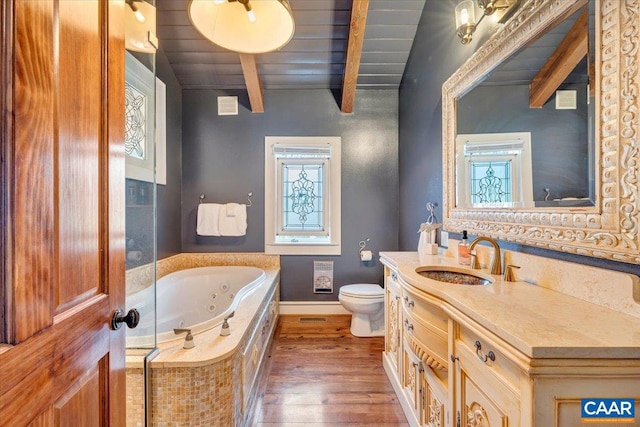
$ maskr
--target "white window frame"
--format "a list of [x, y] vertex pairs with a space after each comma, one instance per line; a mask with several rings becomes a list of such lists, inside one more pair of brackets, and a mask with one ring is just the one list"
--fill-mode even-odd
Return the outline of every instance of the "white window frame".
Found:
[[[265, 141], [265, 253], [269, 254], [292, 255], [341, 255], [341, 137], [282, 137], [266, 136]], [[325, 231], [321, 233], [314, 231], [308, 233], [296, 231], [285, 233], [293, 239], [279, 237], [282, 224], [281, 216], [282, 212], [282, 179], [281, 169], [283, 160], [274, 153], [274, 147], [298, 149], [330, 148], [330, 154], [323, 162], [325, 166], [324, 183], [323, 206]], [[302, 155], [297, 158], [294, 153], [292, 159], [300, 159], [299, 164], [310, 161]]]
[[[533, 194], [531, 150], [531, 132], [513, 132], [511, 133], [462, 134], [456, 136], [456, 163], [457, 167], [456, 174], [456, 207], [493, 207], [497, 205], [501, 207], [534, 207]], [[493, 158], [497, 160], [505, 160], [508, 156], [512, 161], [512, 186], [511, 190], [513, 202], [491, 203], [471, 203], [470, 179], [473, 160], [489, 160]], [[475, 154], [471, 157], [464, 155], [471, 149]]]

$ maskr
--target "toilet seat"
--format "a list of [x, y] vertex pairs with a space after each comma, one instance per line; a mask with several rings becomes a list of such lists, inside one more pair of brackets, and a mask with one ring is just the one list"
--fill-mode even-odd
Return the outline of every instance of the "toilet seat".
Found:
[[379, 299], [384, 297], [384, 289], [376, 284], [354, 284], [350, 285], [347, 285], [340, 288], [339, 294], [350, 297], [362, 299]]

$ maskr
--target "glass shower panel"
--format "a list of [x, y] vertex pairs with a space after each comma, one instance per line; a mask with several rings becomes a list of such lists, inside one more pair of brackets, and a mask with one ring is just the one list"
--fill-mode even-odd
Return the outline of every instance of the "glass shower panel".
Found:
[[156, 89], [158, 85], [156, 75], [155, 2], [143, 0], [125, 0], [125, 85], [123, 89], [125, 97], [125, 146], [126, 178], [125, 182], [126, 260], [126, 311], [135, 307], [141, 315], [138, 327], [126, 331], [127, 426], [148, 426], [148, 381], [147, 368], [149, 360], [157, 353], [156, 344], [156, 179], [155, 171], [156, 159]]

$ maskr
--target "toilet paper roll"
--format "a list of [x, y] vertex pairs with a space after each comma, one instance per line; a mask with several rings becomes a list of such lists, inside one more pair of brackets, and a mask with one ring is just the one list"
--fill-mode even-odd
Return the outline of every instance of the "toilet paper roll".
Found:
[[132, 261], [141, 261], [143, 257], [143, 255], [141, 251], [129, 251], [127, 254], [127, 260]]
[[371, 261], [373, 257], [372, 253], [373, 252], [368, 250], [364, 250], [360, 252], [360, 254], [361, 260], [366, 262], [367, 261]]

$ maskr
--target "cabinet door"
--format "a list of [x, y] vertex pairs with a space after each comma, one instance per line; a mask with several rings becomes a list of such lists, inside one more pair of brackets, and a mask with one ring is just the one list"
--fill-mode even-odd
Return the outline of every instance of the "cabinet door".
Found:
[[396, 373], [400, 374], [400, 359], [401, 353], [399, 349], [401, 341], [401, 323], [400, 318], [401, 314], [400, 291], [399, 285], [397, 279], [396, 273], [392, 271], [386, 278], [385, 305], [385, 352], [387, 353], [388, 359], [394, 366]]
[[446, 407], [444, 403], [447, 399], [447, 390], [440, 380], [429, 367], [425, 367], [422, 377], [423, 401], [422, 404], [422, 424], [431, 427], [445, 427], [445, 423]]
[[505, 427], [509, 425], [507, 416], [490, 398], [473, 380], [463, 373], [461, 380], [461, 419], [462, 425], [477, 427]]
[[462, 352], [457, 355], [454, 371], [455, 405], [455, 417], [461, 421], [459, 425], [469, 427], [515, 427], [519, 425], [519, 414], [520, 408], [518, 396], [514, 394], [503, 384], [495, 380], [490, 372], [489, 368], [473, 357]]
[[414, 353], [406, 343], [402, 347], [403, 360], [402, 361], [403, 370], [402, 381], [402, 390], [406, 400], [410, 406], [411, 413], [405, 415], [414, 419], [416, 423], [420, 425], [422, 409], [423, 393], [423, 383], [422, 376], [423, 370], [421, 361], [415, 353]]

